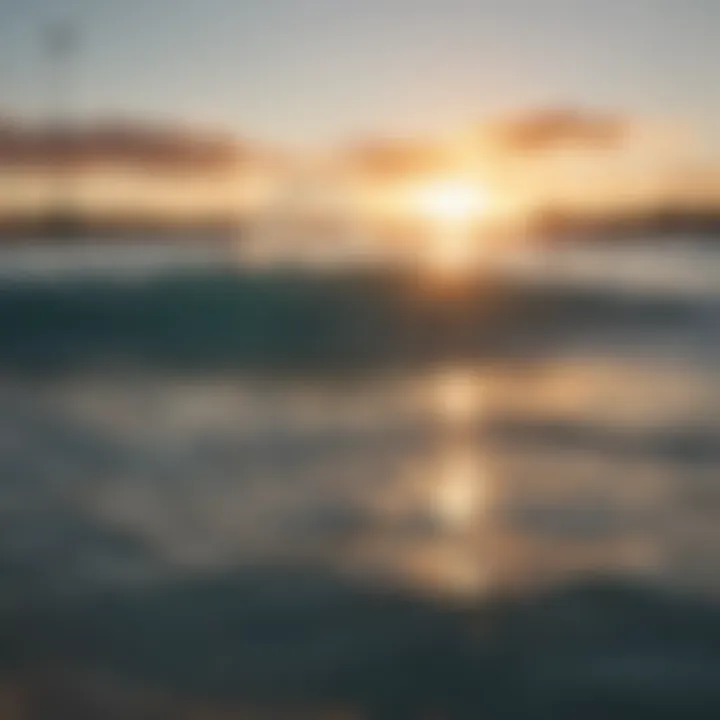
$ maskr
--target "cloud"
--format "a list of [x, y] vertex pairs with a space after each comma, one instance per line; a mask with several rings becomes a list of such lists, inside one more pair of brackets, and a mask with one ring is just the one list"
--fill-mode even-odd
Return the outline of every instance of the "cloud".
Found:
[[483, 132], [497, 150], [512, 154], [539, 154], [569, 147], [588, 149], [614, 149], [624, 144], [634, 132], [634, 125], [629, 119], [608, 114], [591, 113], [572, 109], [546, 109], [531, 111], [506, 119], [490, 123], [484, 127]]
[[390, 141], [372, 141], [356, 146], [350, 150], [349, 159], [351, 167], [364, 176], [376, 179], [395, 179], [436, 174], [447, 167], [447, 159], [441, 148], [434, 142], [388, 140]]
[[41, 167], [60, 164], [93, 165], [108, 164], [113, 165], [126, 164], [147, 168], [182, 169], [196, 171], [231, 168], [254, 157], [254, 150], [247, 144], [241, 143], [228, 135], [185, 129], [168, 125], [141, 123], [111, 122], [75, 126], [71, 128], [59, 127], [40, 127], [6, 120], [0, 124], [0, 162], [7, 167]]

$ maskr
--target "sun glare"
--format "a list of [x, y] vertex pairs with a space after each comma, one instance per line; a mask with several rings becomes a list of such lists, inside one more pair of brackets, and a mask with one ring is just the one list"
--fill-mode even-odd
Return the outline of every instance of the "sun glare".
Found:
[[410, 195], [413, 212], [429, 221], [429, 233], [421, 247], [423, 265], [435, 275], [456, 277], [467, 272], [477, 261], [480, 248], [479, 226], [492, 212], [493, 201], [488, 190], [478, 183], [460, 178], [438, 180], [418, 188]]
[[483, 188], [473, 183], [460, 180], [444, 180], [427, 185], [419, 189], [414, 195], [414, 204], [419, 212], [431, 220], [443, 225], [465, 225], [481, 219], [487, 215], [491, 204], [489, 193]]

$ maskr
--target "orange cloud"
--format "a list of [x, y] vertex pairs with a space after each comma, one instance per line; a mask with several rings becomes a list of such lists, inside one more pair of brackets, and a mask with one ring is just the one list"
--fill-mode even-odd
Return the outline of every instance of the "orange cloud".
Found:
[[588, 149], [614, 149], [624, 144], [634, 133], [634, 125], [628, 119], [608, 114], [591, 113], [569, 109], [548, 109], [532, 111], [503, 120], [492, 122], [484, 127], [483, 131], [495, 148], [505, 153], [520, 154], [537, 154], [570, 147]]
[[354, 171], [367, 178], [378, 180], [396, 180], [440, 173], [447, 167], [448, 159], [437, 143], [416, 141], [389, 141], [368, 142], [351, 149], [349, 153], [349, 165]]

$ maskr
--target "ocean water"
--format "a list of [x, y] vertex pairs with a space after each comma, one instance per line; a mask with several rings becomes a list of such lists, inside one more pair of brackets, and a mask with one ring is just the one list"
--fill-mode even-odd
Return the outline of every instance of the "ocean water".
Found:
[[606, 249], [553, 250], [504, 262], [502, 275], [440, 292], [392, 276], [236, 275], [226, 267], [164, 264], [162, 274], [60, 278], [45, 268], [29, 282], [10, 281], [0, 289], [0, 469], [0, 704], [7, 717], [354, 717], [360, 718], [715, 717], [720, 705], [716, 682], [720, 668], [720, 250], [706, 245], [644, 241]]

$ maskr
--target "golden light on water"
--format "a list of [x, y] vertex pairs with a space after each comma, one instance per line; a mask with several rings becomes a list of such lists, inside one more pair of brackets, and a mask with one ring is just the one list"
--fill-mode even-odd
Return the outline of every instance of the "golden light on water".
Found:
[[454, 368], [439, 373], [433, 384], [433, 400], [438, 418], [445, 428], [459, 429], [468, 428], [482, 413], [486, 392], [485, 382], [477, 373], [465, 368]]
[[467, 444], [459, 443], [449, 448], [440, 458], [434, 497], [434, 507], [436, 516], [443, 528], [449, 531], [465, 531], [473, 524], [482, 508], [485, 498], [484, 493], [488, 479], [485, 475], [476, 449]]
[[473, 430], [476, 423], [482, 417], [485, 397], [483, 384], [474, 372], [458, 369], [440, 375], [435, 386], [435, 408], [442, 432], [445, 436], [436, 479], [434, 498], [434, 507], [436, 515], [446, 529], [461, 530], [471, 525], [485, 498], [484, 491], [487, 480], [478, 456]]

